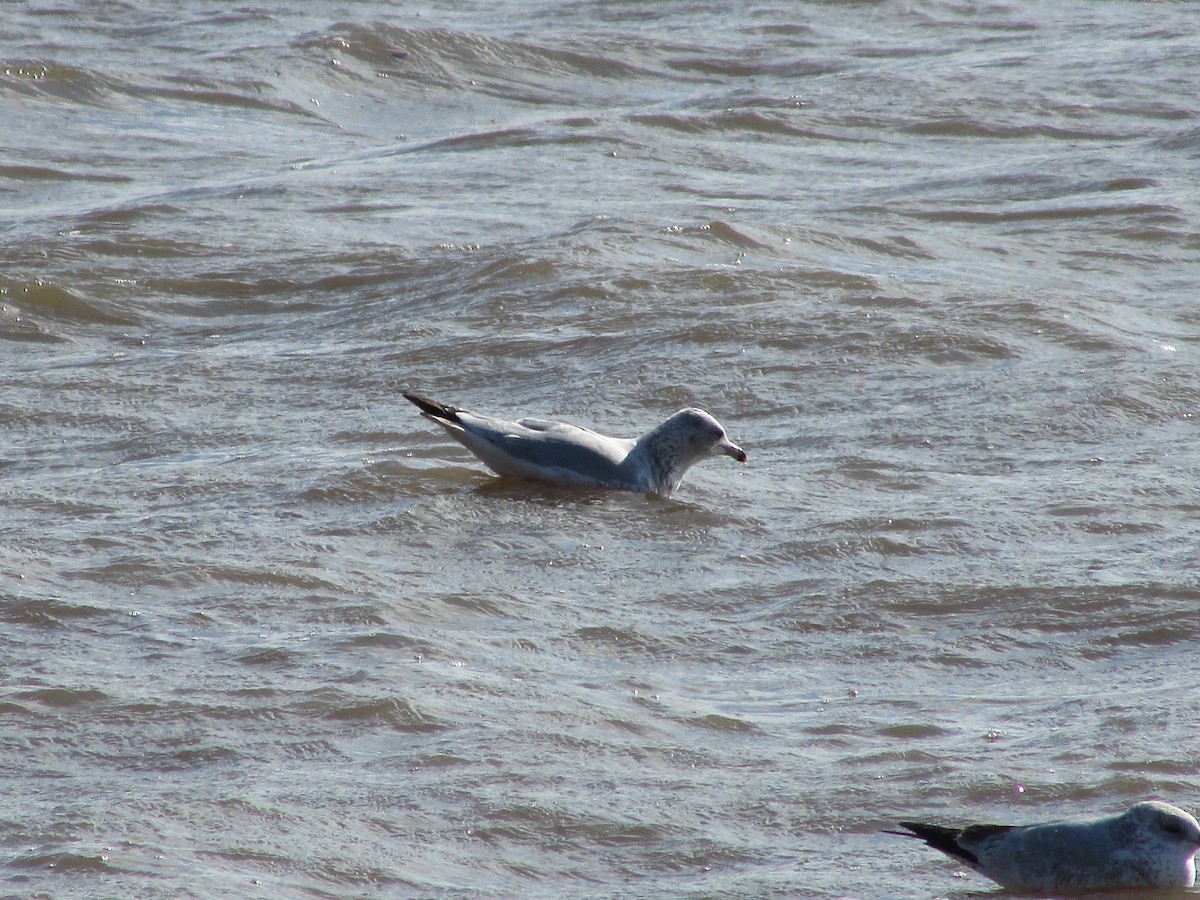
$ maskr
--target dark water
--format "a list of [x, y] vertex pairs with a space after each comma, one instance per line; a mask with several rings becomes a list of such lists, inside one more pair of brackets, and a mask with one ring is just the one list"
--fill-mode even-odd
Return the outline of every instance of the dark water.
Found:
[[[498, 3], [234, 5], [183, 3], [8, 4], [0, 23], [0, 529], [0, 894], [16, 897], [965, 897], [989, 887], [917, 844], [878, 833], [900, 817], [1026, 821], [1115, 811], [1151, 794], [1197, 810], [1200, 631], [1198, 436], [1200, 321], [1200, 11], [1180, 3]], [[752, 460], [705, 462], [670, 501], [497, 482], [398, 396], [403, 387], [484, 412], [557, 416], [632, 437], [687, 404], [711, 410]]]

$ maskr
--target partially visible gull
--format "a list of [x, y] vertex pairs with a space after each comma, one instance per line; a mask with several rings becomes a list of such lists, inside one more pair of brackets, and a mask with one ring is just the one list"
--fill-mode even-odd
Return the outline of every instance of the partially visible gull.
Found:
[[1081, 822], [1055, 822], [1025, 826], [975, 824], [960, 828], [907, 821], [899, 823], [907, 832], [888, 832], [923, 839], [928, 845], [947, 854], [1008, 889], [1038, 894], [1055, 894], [1066, 891], [1178, 886], [1192, 887], [1196, 879], [1195, 856], [1200, 847], [1200, 825], [1192, 815], [1168, 803], [1156, 800], [1140, 802], [1121, 814]]
[[441, 426], [498, 475], [526, 478], [557, 485], [601, 487], [668, 496], [678, 487], [689, 467], [717, 451], [744, 463], [748, 459], [746, 452], [729, 440], [723, 427], [708, 413], [694, 408], [682, 409], [638, 439], [610, 437], [576, 425], [528, 418], [510, 421], [473, 413], [406, 391], [402, 395], [421, 409], [423, 416]]

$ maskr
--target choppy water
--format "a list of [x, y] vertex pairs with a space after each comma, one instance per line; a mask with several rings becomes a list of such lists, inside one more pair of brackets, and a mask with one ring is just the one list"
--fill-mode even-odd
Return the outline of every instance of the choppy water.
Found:
[[[900, 817], [1021, 821], [1113, 811], [1150, 794], [1200, 808], [1200, 600], [1197, 417], [1200, 400], [1200, 12], [1193, 4], [540, 2], [236, 6], [180, 2], [7, 4], [0, 19], [0, 791], [0, 893], [16, 897], [965, 897], [988, 887], [916, 843], [878, 833]], [[405, 386], [483, 412], [560, 416], [616, 434], [635, 435], [685, 404], [711, 410], [752, 459], [701, 464], [672, 501], [498, 483], [398, 396]]]

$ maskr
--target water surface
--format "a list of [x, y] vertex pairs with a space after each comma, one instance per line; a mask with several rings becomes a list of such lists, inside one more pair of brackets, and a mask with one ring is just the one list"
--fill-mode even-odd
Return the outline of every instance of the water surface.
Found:
[[[1197, 11], [1189, 4], [920, 3], [456, 3], [238, 6], [185, 1], [12, 7], [0, 31], [0, 628], [3, 893], [31, 897], [968, 897], [989, 887], [916, 843], [879, 833], [900, 817], [1018, 822], [1115, 811], [1152, 794], [1196, 811], [1200, 607], [1197, 432], [1200, 271]], [[685, 405], [708, 408], [752, 460], [704, 462], [671, 500], [500, 483], [398, 396], [403, 387], [482, 412], [562, 418], [631, 437]]]

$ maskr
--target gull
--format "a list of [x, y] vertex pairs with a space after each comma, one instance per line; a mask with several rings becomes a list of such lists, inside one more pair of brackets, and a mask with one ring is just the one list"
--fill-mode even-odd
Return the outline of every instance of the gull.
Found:
[[679, 485], [689, 468], [706, 456], [721, 452], [745, 464], [748, 454], [729, 440], [724, 429], [709, 413], [693, 408], [682, 409], [638, 439], [610, 437], [573, 424], [528, 418], [513, 421], [472, 413], [404, 390], [403, 396], [420, 408], [424, 417], [438, 424], [493, 471], [502, 476], [516, 476], [562, 486], [592, 486], [669, 496]]
[[1026, 826], [975, 824], [961, 828], [907, 821], [899, 823], [907, 832], [888, 832], [918, 838], [1010, 890], [1041, 894], [1097, 889], [1180, 886], [1189, 888], [1195, 884], [1195, 856], [1200, 847], [1200, 825], [1194, 817], [1176, 806], [1157, 800], [1139, 802], [1121, 814], [1079, 822], [1060, 821]]

